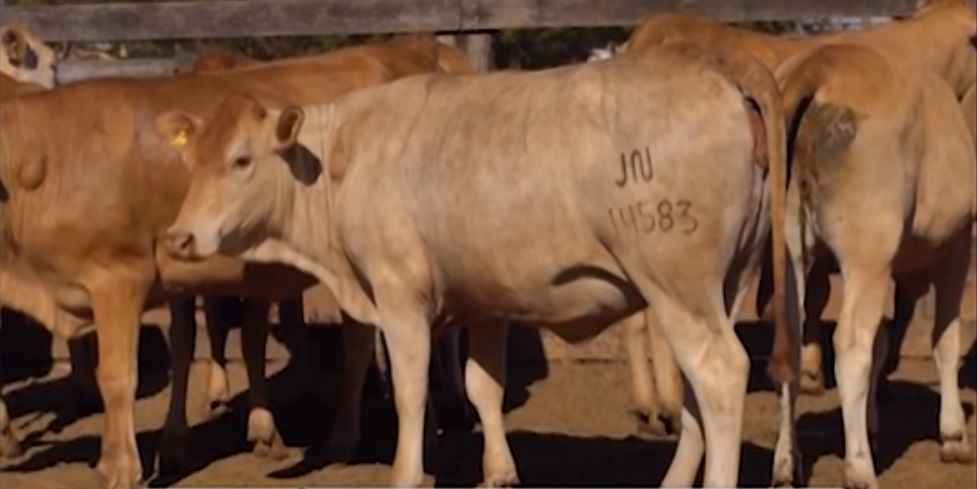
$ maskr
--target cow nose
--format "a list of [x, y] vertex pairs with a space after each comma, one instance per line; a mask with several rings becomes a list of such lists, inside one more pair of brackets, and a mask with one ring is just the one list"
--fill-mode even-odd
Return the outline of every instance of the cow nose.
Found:
[[171, 230], [167, 232], [166, 246], [168, 252], [172, 255], [183, 258], [189, 258], [192, 254], [195, 242], [193, 234], [189, 232], [176, 230]]

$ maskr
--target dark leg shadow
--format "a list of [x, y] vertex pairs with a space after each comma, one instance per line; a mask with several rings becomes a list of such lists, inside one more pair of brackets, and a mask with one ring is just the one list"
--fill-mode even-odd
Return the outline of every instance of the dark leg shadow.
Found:
[[[927, 386], [898, 380], [890, 381], [890, 395], [885, 405], [879, 405], [879, 427], [878, 452], [874, 454], [876, 471], [881, 474], [902, 457], [911, 445], [921, 441], [939, 441], [939, 394]], [[814, 463], [823, 455], [833, 455], [844, 458], [844, 436], [841, 409], [837, 408], [829, 411], [803, 414], [798, 421], [798, 433], [805, 473], [810, 474]], [[974, 405], [965, 401], [964, 406], [965, 416], [969, 419], [974, 413]]]

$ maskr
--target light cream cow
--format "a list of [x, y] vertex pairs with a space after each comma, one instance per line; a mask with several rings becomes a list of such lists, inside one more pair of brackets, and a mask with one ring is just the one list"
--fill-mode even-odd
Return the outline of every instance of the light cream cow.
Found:
[[[505, 375], [505, 319], [546, 327], [570, 342], [580, 342], [650, 305], [695, 395], [688, 397], [678, 449], [664, 485], [691, 485], [706, 449], [705, 485], [729, 487], [737, 482], [748, 359], [733, 330], [734, 319], [769, 228], [766, 213], [773, 210], [774, 243], [781, 243], [784, 137], [778, 92], [770, 74], [751, 58], [737, 54], [718, 56], [690, 46], [669, 46], [609, 60], [529, 73], [509, 72], [451, 77], [417, 76], [323, 106], [267, 108], [245, 94], [228, 98], [217, 115], [202, 122], [178, 112], [163, 116], [193, 130], [184, 156], [194, 165], [188, 197], [168, 235], [169, 252], [185, 257], [229, 253], [257, 261], [285, 262], [311, 272], [333, 288], [345, 311], [384, 330], [391, 358], [400, 423], [392, 483], [417, 486], [422, 476], [421, 434], [432, 330], [446, 317], [469, 317], [469, 359], [466, 371], [466, 390], [481, 419], [485, 441], [483, 467], [486, 485], [510, 484], [519, 480], [500, 416]], [[778, 298], [783, 298], [784, 273], [777, 273]], [[787, 313], [776, 301], [778, 319]]]

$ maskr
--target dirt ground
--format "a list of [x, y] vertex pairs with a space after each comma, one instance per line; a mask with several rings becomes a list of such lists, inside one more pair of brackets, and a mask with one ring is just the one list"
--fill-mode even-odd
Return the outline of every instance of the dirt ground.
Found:
[[[634, 423], [626, 413], [628, 405], [627, 371], [623, 363], [555, 362], [534, 370], [510, 369], [506, 422], [523, 484], [531, 486], [658, 486], [675, 448], [674, 440], [649, 441], [635, 437]], [[387, 484], [394, 447], [393, 409], [374, 384], [366, 391], [363, 438], [356, 461], [346, 466], [320, 466], [303, 461], [303, 449], [316, 439], [332, 417], [331, 406], [318, 408], [290, 386], [296, 385], [282, 361], [269, 363], [269, 390], [280, 431], [291, 452], [281, 463], [254, 457], [245, 441], [246, 405], [241, 393], [246, 386], [243, 365], [234, 362], [229, 368], [235, 396], [230, 413], [210, 422], [202, 422], [203, 364], [197, 363], [192, 371], [190, 408], [192, 470], [178, 477], [151, 481], [153, 486], [201, 487], [230, 486], [374, 486]], [[9, 384], [4, 392], [13, 416], [15, 429], [30, 445], [24, 456], [1, 464], [0, 485], [5, 489], [87, 489], [101, 485], [94, 471], [103, 419], [99, 413], [81, 408], [64, 380], [51, 376]], [[975, 466], [944, 465], [939, 462], [937, 378], [934, 365], [928, 360], [904, 359], [881, 406], [881, 452], [875, 456], [883, 488], [966, 489], [977, 486]], [[812, 486], [837, 486], [842, 475], [842, 427], [835, 389], [820, 398], [803, 397], [800, 402], [799, 436]], [[740, 484], [755, 487], [768, 487], [777, 420], [776, 398], [762, 382], [762, 365], [757, 365], [746, 405]], [[477, 432], [440, 434], [426, 466], [429, 485], [472, 486], [480, 481], [481, 436]], [[170, 391], [165, 371], [142, 374], [135, 421], [144, 467], [151, 468]], [[969, 439], [975, 440], [975, 376], [973, 364], [961, 369]], [[337, 389], [335, 377], [324, 377], [322, 394], [329, 395]]]

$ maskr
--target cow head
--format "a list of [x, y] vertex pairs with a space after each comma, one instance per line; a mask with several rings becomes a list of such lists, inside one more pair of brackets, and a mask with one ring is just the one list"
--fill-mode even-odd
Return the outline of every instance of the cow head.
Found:
[[0, 72], [1, 72], [20, 82], [34, 84], [49, 89], [55, 87], [55, 74], [57, 59], [56, 53], [25, 25], [18, 22], [9, 22], [0, 27]]
[[156, 121], [158, 132], [183, 153], [184, 160], [191, 168], [189, 190], [176, 220], [167, 233], [167, 249], [172, 255], [185, 259], [205, 258], [220, 252], [238, 257], [270, 236], [280, 236], [293, 199], [296, 176], [305, 181], [315, 180], [308, 172], [310, 154], [296, 143], [304, 118], [304, 112], [295, 106], [279, 110], [267, 109], [249, 95], [230, 95], [207, 120], [202, 120], [182, 112], [169, 112], [160, 115]]
[[917, 9], [913, 17], [923, 22], [931, 21], [931, 30], [937, 31], [952, 43], [948, 59], [940, 62], [944, 77], [953, 87], [959, 97], [977, 81], [977, 14], [972, 6], [963, 0], [920, 0], [917, 4]]

